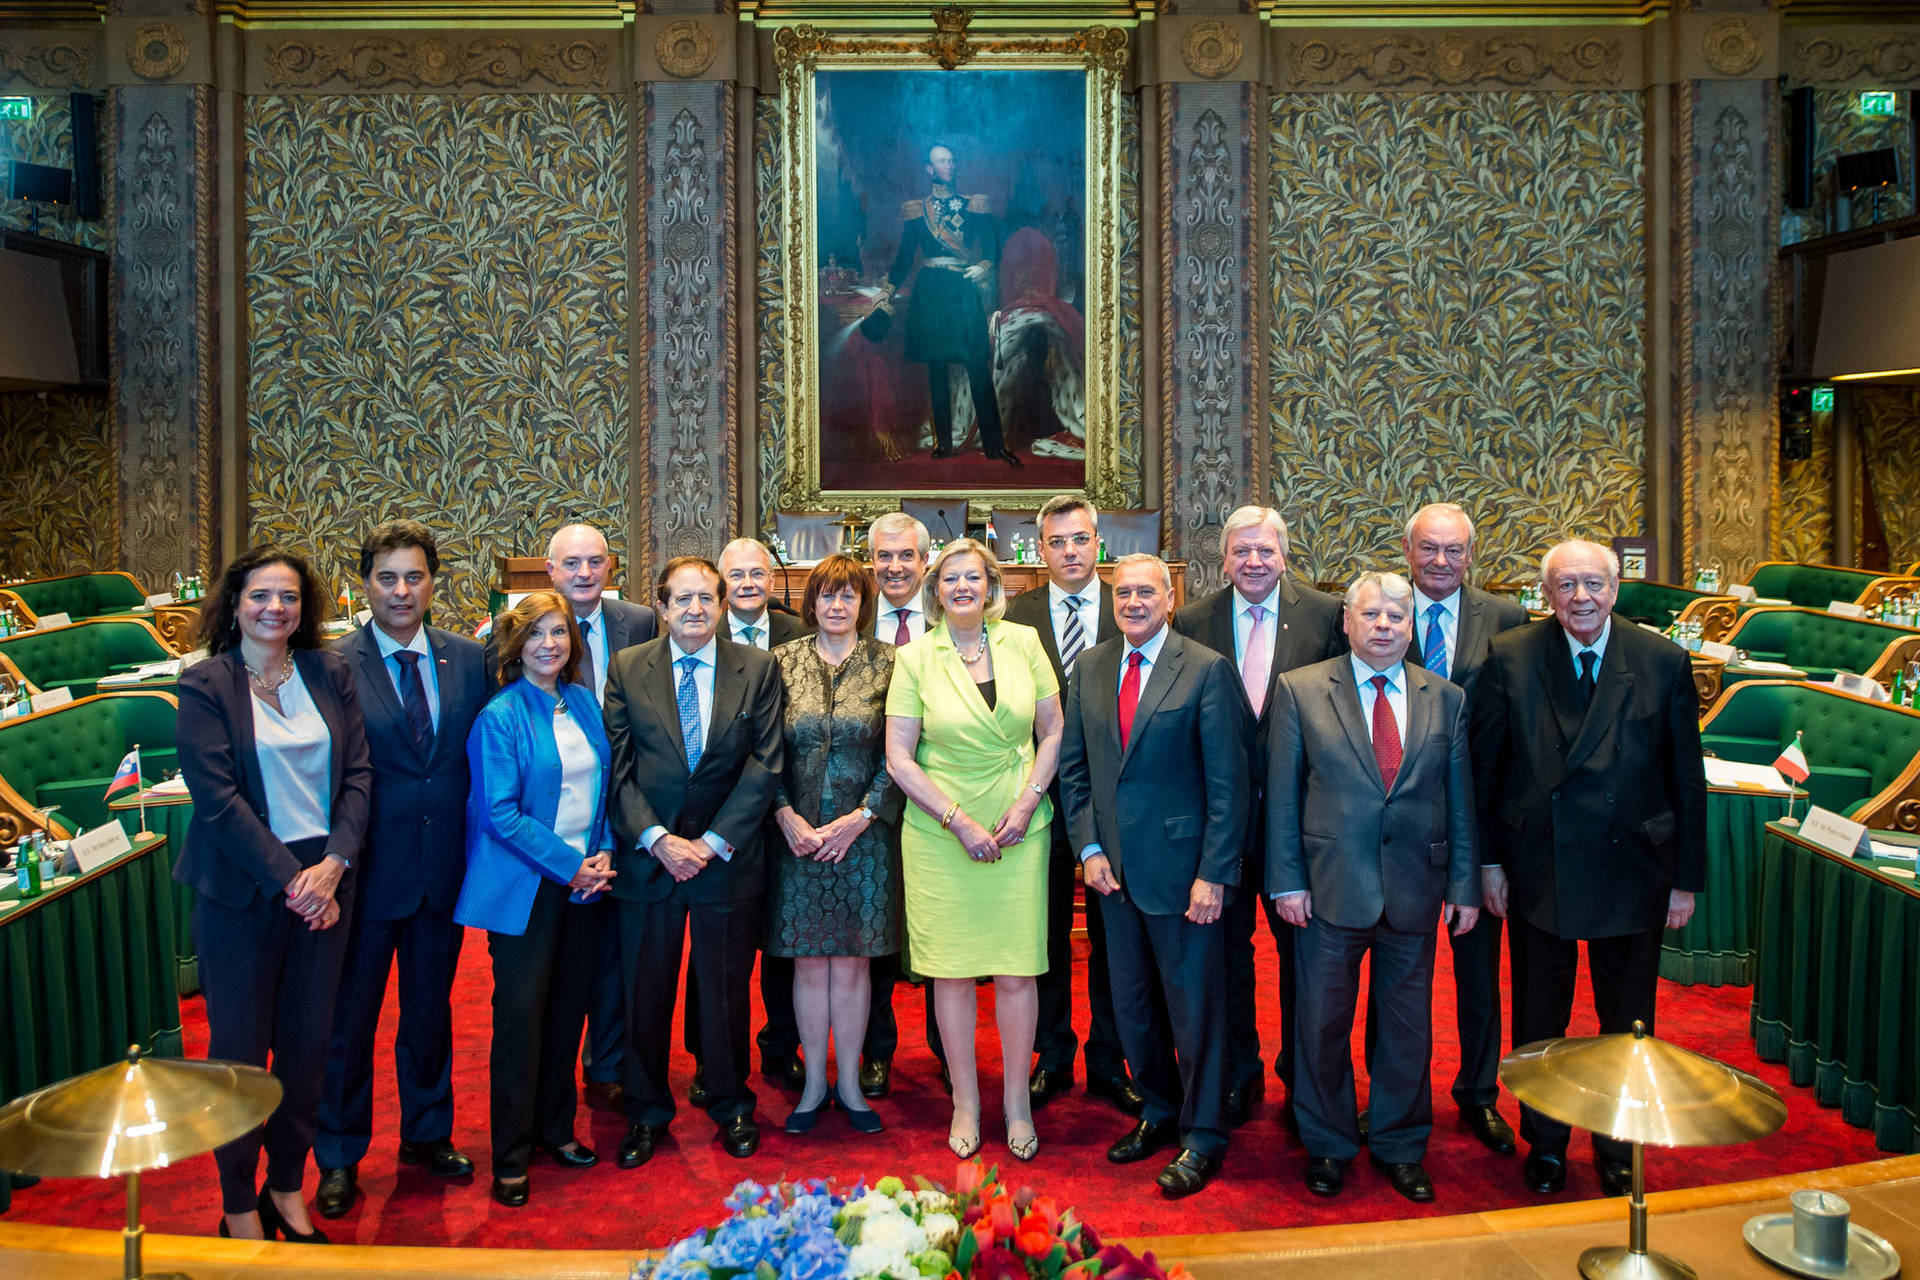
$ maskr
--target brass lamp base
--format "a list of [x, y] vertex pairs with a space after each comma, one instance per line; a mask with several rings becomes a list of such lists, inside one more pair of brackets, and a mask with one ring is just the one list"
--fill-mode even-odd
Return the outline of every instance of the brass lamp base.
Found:
[[1578, 1270], [1589, 1280], [1697, 1280], [1697, 1273], [1685, 1263], [1656, 1252], [1635, 1252], [1624, 1246], [1592, 1247], [1581, 1253]]

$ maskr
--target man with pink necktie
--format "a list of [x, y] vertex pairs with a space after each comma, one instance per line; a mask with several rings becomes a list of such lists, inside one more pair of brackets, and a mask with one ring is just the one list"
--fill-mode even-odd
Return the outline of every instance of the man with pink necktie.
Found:
[[[1243, 696], [1255, 724], [1250, 802], [1254, 808], [1245, 843], [1241, 884], [1258, 887], [1265, 879], [1263, 781], [1267, 772], [1268, 716], [1274, 685], [1282, 673], [1338, 655], [1345, 648], [1340, 599], [1316, 590], [1286, 573], [1289, 539], [1284, 519], [1274, 509], [1248, 504], [1229, 513], [1222, 528], [1222, 559], [1229, 585], [1184, 607], [1174, 616], [1175, 629], [1228, 658], [1240, 674]], [[1296, 930], [1280, 921], [1270, 898], [1254, 891], [1235, 896], [1226, 910], [1228, 1057], [1227, 1117], [1235, 1127], [1249, 1119], [1264, 1090], [1264, 1069], [1255, 1018], [1257, 1004], [1254, 971], [1255, 899], [1263, 906], [1278, 954], [1281, 1045], [1273, 1067], [1292, 1099], [1293, 1077], [1294, 946]]]

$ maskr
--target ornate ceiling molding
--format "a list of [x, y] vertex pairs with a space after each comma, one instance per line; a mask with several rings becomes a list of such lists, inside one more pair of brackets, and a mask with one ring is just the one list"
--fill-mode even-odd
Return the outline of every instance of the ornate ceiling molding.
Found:
[[1741, 76], [1758, 65], [1765, 52], [1765, 47], [1759, 35], [1747, 20], [1738, 16], [1728, 16], [1712, 23], [1703, 34], [1701, 43], [1703, 58], [1714, 71], [1727, 76]]
[[163, 80], [173, 77], [186, 67], [189, 55], [189, 46], [185, 33], [175, 24], [164, 22], [154, 22], [139, 27], [128, 38], [126, 52], [128, 67], [139, 77], [146, 80]]
[[1388, 88], [1435, 86], [1444, 88], [1525, 87], [1557, 82], [1579, 87], [1609, 88], [1622, 84], [1625, 40], [1620, 36], [1491, 35], [1454, 31], [1432, 38], [1406, 33], [1347, 39], [1330, 34], [1288, 41], [1286, 62], [1292, 87], [1329, 89], [1346, 85]]
[[717, 43], [709, 28], [697, 19], [684, 19], [672, 22], [662, 29], [655, 43], [655, 55], [663, 71], [674, 77], [689, 78], [699, 76], [713, 64], [717, 50]]
[[268, 91], [329, 89], [450, 91], [546, 88], [588, 91], [612, 87], [614, 56], [611, 37], [584, 36], [548, 41], [505, 32], [474, 38], [439, 35], [306, 36], [267, 41], [261, 65], [261, 83]]
[[73, 37], [7, 37], [0, 40], [0, 85], [11, 80], [44, 89], [67, 89], [93, 86], [96, 66], [96, 42], [94, 36], [76, 33]]
[[1244, 42], [1232, 23], [1218, 20], [1209, 20], [1195, 24], [1187, 30], [1181, 44], [1182, 61], [1189, 72], [1204, 79], [1216, 79], [1226, 76], [1240, 66], [1244, 53]]
[[1884, 87], [1920, 84], [1920, 29], [1903, 32], [1850, 32], [1834, 30], [1794, 32], [1789, 63], [1789, 79], [1796, 84], [1841, 85], [1867, 78]]

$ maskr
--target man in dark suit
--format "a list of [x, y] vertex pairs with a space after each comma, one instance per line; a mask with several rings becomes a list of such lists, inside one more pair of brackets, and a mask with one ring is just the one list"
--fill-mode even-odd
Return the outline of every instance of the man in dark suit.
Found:
[[1481, 894], [1465, 694], [1459, 687], [1403, 662], [1412, 630], [1413, 587], [1400, 575], [1368, 572], [1347, 589], [1344, 614], [1350, 653], [1289, 673], [1277, 688], [1269, 746], [1266, 889], [1286, 922], [1302, 931], [1296, 945], [1297, 1011], [1295, 1118], [1308, 1154], [1305, 1183], [1315, 1195], [1336, 1196], [1360, 1144], [1350, 1045], [1361, 958], [1370, 953], [1370, 992], [1386, 1032], [1370, 1066], [1371, 1158], [1401, 1195], [1418, 1203], [1432, 1202], [1435, 1192], [1422, 1164], [1431, 1127], [1431, 996], [1436, 918], [1463, 933], [1477, 922]]
[[337, 645], [355, 677], [374, 770], [366, 842], [358, 868], [359, 888], [332, 1025], [314, 1154], [322, 1173], [315, 1204], [324, 1218], [347, 1213], [357, 1192], [357, 1165], [371, 1144], [374, 1040], [392, 966], [398, 955], [400, 1015], [393, 1053], [401, 1116], [398, 1159], [446, 1178], [471, 1175], [474, 1163], [452, 1145], [451, 992], [464, 931], [451, 917], [465, 871], [465, 810], [469, 789], [467, 735], [487, 696], [483, 649], [472, 639], [425, 625], [440, 564], [435, 537], [427, 525], [398, 519], [375, 528], [360, 548], [360, 572], [372, 621]]
[[[1684, 650], [1610, 613], [1618, 593], [1618, 560], [1608, 548], [1578, 540], [1558, 544], [1542, 560], [1542, 584], [1554, 617], [1501, 633], [1479, 675], [1472, 706], [1472, 742], [1483, 849], [1486, 905], [1509, 920], [1515, 1046], [1565, 1035], [1573, 1000], [1580, 939], [1584, 939], [1600, 1033], [1626, 1033], [1637, 1020], [1654, 1030], [1659, 955], [1664, 929], [1684, 926], [1704, 885], [1705, 781], [1690, 660]], [[1568, 1127], [1523, 1106], [1521, 1131], [1530, 1146], [1523, 1174], [1530, 1189], [1546, 1194], [1565, 1188]], [[1630, 1187], [1629, 1148], [1595, 1133], [1594, 1158], [1604, 1192], [1623, 1195]]]
[[[1477, 677], [1495, 635], [1526, 623], [1527, 613], [1515, 602], [1465, 584], [1472, 558], [1474, 527], [1464, 508], [1452, 503], [1436, 503], [1421, 507], [1407, 523], [1403, 547], [1414, 589], [1413, 638], [1404, 661], [1424, 667], [1465, 689], [1470, 712]], [[1463, 1122], [1486, 1147], [1502, 1155], [1515, 1151], [1514, 1131], [1498, 1111], [1498, 1069], [1502, 1044], [1500, 968], [1501, 917], [1483, 910], [1470, 932], [1450, 932], [1460, 1061], [1451, 1091]], [[1375, 1005], [1369, 999], [1365, 1049], [1371, 1069], [1376, 1033]], [[1362, 1113], [1363, 1141], [1370, 1120]]]
[[1060, 776], [1065, 819], [1089, 889], [1100, 895], [1118, 1033], [1143, 1101], [1140, 1122], [1107, 1151], [1115, 1164], [1142, 1160], [1178, 1140], [1181, 1150], [1156, 1179], [1168, 1196], [1188, 1196], [1204, 1187], [1221, 1165], [1230, 1127], [1226, 1116], [1225, 905], [1238, 882], [1248, 811], [1244, 798], [1253, 725], [1229, 660], [1168, 628], [1172, 579], [1158, 556], [1122, 556], [1114, 571], [1115, 618], [1121, 634], [1082, 654], [1068, 688]]
[[770, 593], [777, 565], [767, 547], [756, 539], [738, 538], [726, 544], [717, 563], [725, 585], [727, 609], [727, 637], [736, 643], [749, 644], [764, 651], [809, 633], [797, 614], [773, 608]]
[[[1284, 672], [1334, 656], [1343, 647], [1339, 600], [1291, 578], [1285, 570], [1289, 544], [1284, 518], [1270, 507], [1244, 506], [1231, 513], [1223, 524], [1222, 555], [1228, 586], [1177, 611], [1174, 628], [1228, 658], [1235, 666], [1255, 726], [1252, 759], [1251, 815], [1261, 814], [1259, 788], [1266, 775], [1267, 714], [1275, 684]], [[1264, 1089], [1264, 1069], [1257, 1029], [1253, 939], [1257, 899], [1264, 910], [1278, 952], [1281, 1043], [1274, 1070], [1292, 1095], [1295, 931], [1282, 926], [1268, 897], [1253, 890], [1229, 901], [1226, 919], [1229, 1068], [1228, 1115], [1236, 1127], [1249, 1118]], [[1256, 888], [1264, 882], [1264, 821], [1249, 821], [1241, 883]]]
[[[1113, 618], [1113, 591], [1097, 577], [1098, 550], [1097, 509], [1080, 496], [1062, 495], [1050, 499], [1037, 514], [1041, 556], [1048, 569], [1047, 586], [1016, 595], [1008, 604], [1005, 619], [1035, 628], [1064, 695], [1080, 654], [1102, 640], [1103, 620]], [[1048, 971], [1038, 981], [1039, 1012], [1035, 1046], [1037, 1059], [1029, 1080], [1032, 1104], [1037, 1107], [1071, 1088], [1077, 1039], [1073, 1021], [1072, 916], [1076, 894], [1075, 857], [1066, 822], [1055, 822], [1052, 827], [1048, 895]], [[1090, 1023], [1086, 1046], [1087, 1092], [1108, 1100], [1128, 1114], [1139, 1115], [1145, 1100], [1129, 1079], [1114, 1014], [1098, 893], [1085, 895], [1085, 917], [1090, 950], [1086, 969]], [[1062, 803], [1056, 779], [1052, 799], [1057, 813]]]
[[718, 639], [725, 592], [716, 566], [701, 557], [677, 557], [663, 569], [658, 592], [669, 635], [617, 655], [606, 690], [606, 727], [613, 754], [611, 812], [617, 843], [613, 896], [618, 904], [628, 1003], [624, 1080], [629, 1130], [619, 1149], [619, 1166], [633, 1168], [649, 1160], [676, 1110], [666, 1074], [681, 956], [691, 935], [690, 982], [699, 991], [698, 1041], [708, 1097], [707, 1113], [719, 1126], [727, 1153], [744, 1159], [757, 1149], [760, 1137], [747, 1078], [750, 1036], [748, 989], [758, 942], [766, 879], [762, 835], [783, 765], [782, 689], [776, 663], [760, 650]]

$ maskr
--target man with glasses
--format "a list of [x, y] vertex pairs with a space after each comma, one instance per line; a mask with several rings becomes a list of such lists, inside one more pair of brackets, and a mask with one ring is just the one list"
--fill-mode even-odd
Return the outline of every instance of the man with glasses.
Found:
[[728, 612], [728, 639], [765, 650], [806, 634], [806, 629], [795, 614], [773, 608], [770, 594], [775, 572], [775, 562], [764, 544], [752, 538], [739, 538], [725, 545], [718, 563], [725, 587]]
[[[1541, 578], [1553, 617], [1506, 631], [1494, 639], [1470, 700], [1471, 740], [1487, 909], [1510, 920], [1514, 1045], [1566, 1035], [1574, 997], [1579, 941], [1585, 939], [1595, 1008], [1601, 1034], [1629, 1032], [1637, 1020], [1653, 1032], [1662, 931], [1687, 924], [1704, 881], [1706, 791], [1691, 665], [1685, 650], [1612, 614], [1619, 583], [1618, 559], [1609, 548], [1577, 539], [1554, 546], [1543, 559]], [[1565, 1188], [1569, 1127], [1523, 1105], [1521, 1131], [1531, 1147], [1523, 1169], [1527, 1187], [1545, 1195]], [[1605, 1194], [1625, 1194], [1632, 1180], [1627, 1145], [1594, 1134], [1594, 1162]]]
[[[1018, 594], [1007, 605], [1005, 619], [1035, 628], [1065, 696], [1080, 655], [1110, 633], [1113, 616], [1113, 589], [1098, 578], [1098, 510], [1084, 498], [1069, 494], [1054, 496], [1043, 505], [1036, 518], [1048, 580], [1046, 587]], [[1048, 920], [1048, 970], [1038, 981], [1039, 1014], [1035, 1046], [1037, 1058], [1028, 1083], [1035, 1108], [1071, 1088], [1077, 1040], [1073, 1017], [1071, 932], [1077, 863], [1066, 821], [1055, 821], [1051, 835]], [[1085, 894], [1085, 916], [1090, 946], [1087, 969], [1090, 1022], [1086, 1051], [1088, 1093], [1105, 1098], [1127, 1114], [1139, 1115], [1146, 1101], [1130, 1081], [1115, 1019], [1098, 894]], [[1057, 778], [1051, 790], [1055, 813], [1064, 813]]]

